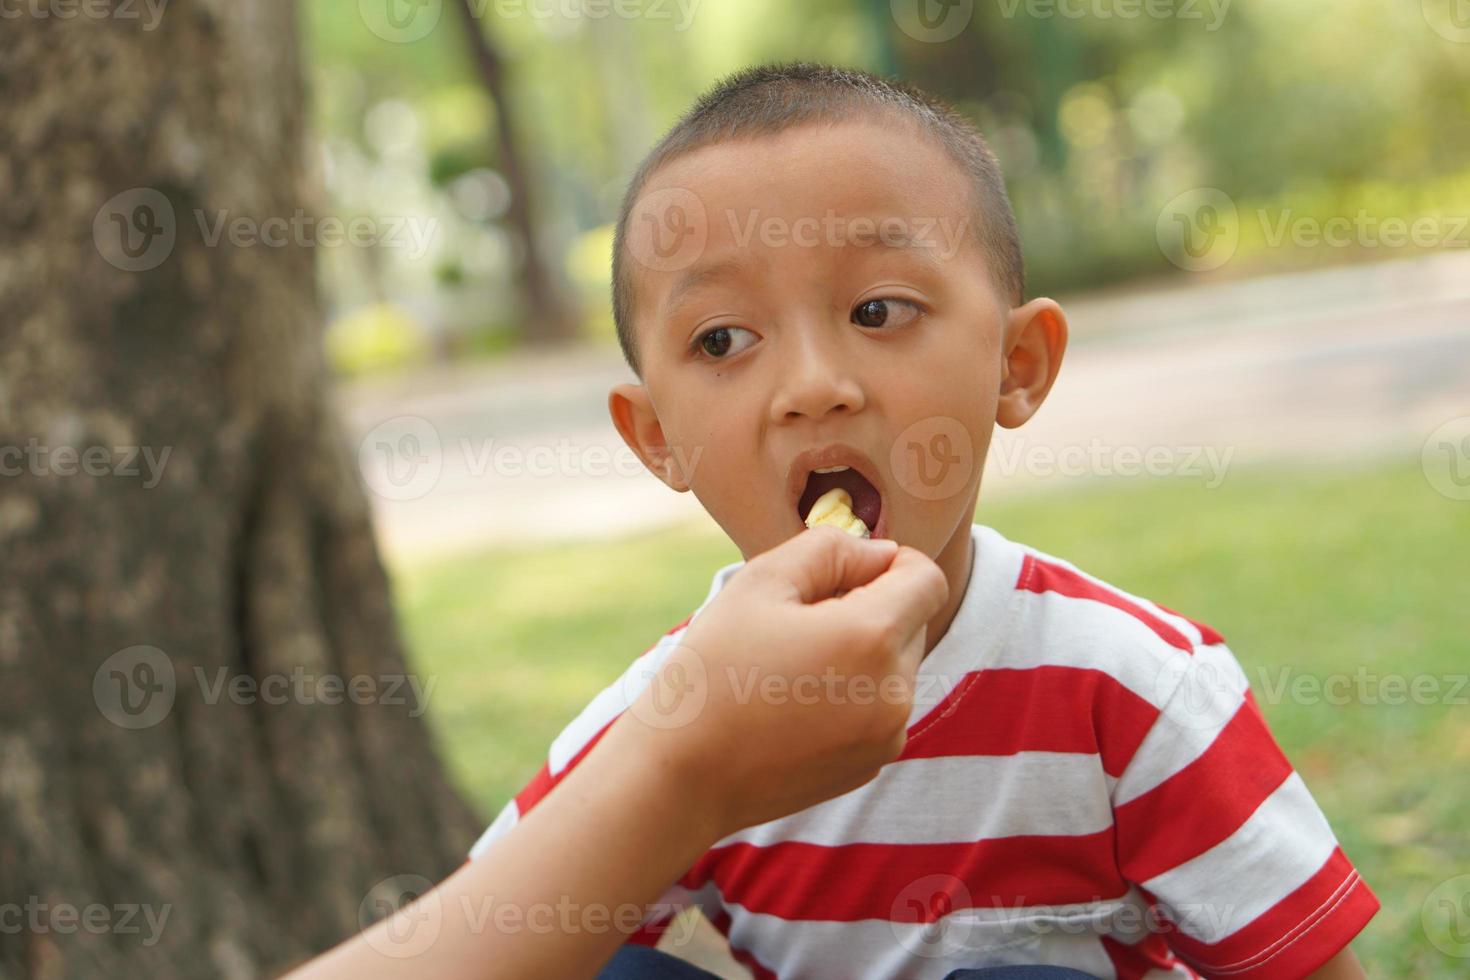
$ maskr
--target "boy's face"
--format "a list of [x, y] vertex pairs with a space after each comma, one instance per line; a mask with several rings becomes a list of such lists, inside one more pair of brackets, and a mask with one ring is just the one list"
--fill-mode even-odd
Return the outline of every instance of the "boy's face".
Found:
[[[936, 558], [968, 552], [968, 537], [993, 425], [1019, 425], [1035, 411], [1056, 373], [1066, 335], [1060, 308], [1045, 299], [1014, 310], [996, 288], [972, 226], [971, 191], [964, 174], [941, 149], [904, 126], [875, 120], [801, 126], [773, 136], [709, 146], [669, 162], [649, 179], [629, 220], [625, 259], [633, 277], [636, 337], [644, 383], [616, 385], [608, 403], [621, 435], [655, 474], [676, 490], [690, 489], [748, 559], [804, 530], [803, 511], [830, 484], [848, 488], [871, 529]], [[850, 472], [808, 478], [814, 467], [850, 465]], [[846, 446], [816, 459], [811, 452]]]

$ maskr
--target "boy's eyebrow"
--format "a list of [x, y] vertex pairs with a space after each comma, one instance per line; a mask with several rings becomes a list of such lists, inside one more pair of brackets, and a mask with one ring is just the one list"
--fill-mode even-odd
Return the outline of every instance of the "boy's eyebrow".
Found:
[[665, 302], [665, 311], [675, 308], [684, 295], [709, 281], [740, 272], [744, 267], [742, 263], [732, 260], [719, 261], [694, 265], [685, 271], [671, 288]]

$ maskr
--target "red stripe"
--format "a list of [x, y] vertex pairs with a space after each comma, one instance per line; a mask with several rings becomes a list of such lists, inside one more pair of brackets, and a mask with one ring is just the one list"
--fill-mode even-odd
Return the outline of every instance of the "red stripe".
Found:
[[656, 947], [667, 928], [670, 921], [666, 920], [661, 922], [642, 925], [627, 937], [625, 942], [629, 944], [651, 947]]
[[1157, 933], [1151, 933], [1132, 946], [1107, 935], [1100, 935], [1100, 940], [1113, 965], [1117, 980], [1139, 980], [1152, 970], [1173, 971], [1182, 966], [1193, 977], [1193, 972], [1172, 955], [1164, 938]]
[[1049, 592], [1073, 598], [1095, 601], [1127, 613], [1145, 625], [1167, 643], [1186, 652], [1193, 652], [1193, 643], [1175, 628], [1146, 609], [1071, 569], [1039, 559], [1028, 553], [1025, 558], [1016, 588], [1041, 594]]
[[553, 776], [549, 770], [549, 763], [543, 765], [536, 775], [515, 798], [519, 815], [523, 817], [568, 775], [592, 749], [621, 714], [606, 724], [584, 745], [561, 771]]
[[1206, 975], [1241, 980], [1308, 975], [1328, 961], [1357, 935], [1381, 905], [1338, 846], [1316, 874], [1266, 912], [1214, 945], [1207, 945], [1176, 931], [1170, 938], [1176, 951]]
[[1125, 876], [1133, 881], [1144, 882], [1191, 859], [1231, 836], [1292, 773], [1292, 767], [1251, 705], [1243, 703], [1207, 749], [1197, 759], [1141, 796], [1113, 809], [1117, 828], [1119, 864]]
[[[918, 921], [908, 905], [916, 888], [926, 889], [926, 879], [957, 882], [949, 907], [1009, 908], [1086, 902], [1123, 895], [1128, 888], [1118, 874], [1114, 854], [1114, 836], [1111, 828], [1087, 836], [1018, 836], [973, 842], [941, 844], [850, 844], [830, 846], [799, 842], [783, 842], [764, 847], [739, 842], [706, 852], [683, 880], [687, 887], [699, 888], [713, 879], [725, 903], [738, 904], [748, 911], [791, 920], [857, 921], [863, 919]], [[924, 914], [938, 918], [935, 908]]]
[[[1158, 715], [1157, 709], [1102, 670], [1051, 665], [1020, 669], [994, 669], [970, 673], [923, 719], [916, 724], [899, 760], [961, 756], [1003, 756], [1025, 751], [1040, 751], [1099, 754], [1106, 773], [1119, 777]], [[959, 722], [935, 723], [950, 716], [959, 716]]]
[[1225, 643], [1223, 636], [1208, 625], [1181, 614], [1159, 603], [1155, 603], [1158, 608], [1171, 615], [1184, 620], [1189, 623], [1200, 632], [1202, 645], [1213, 645]]

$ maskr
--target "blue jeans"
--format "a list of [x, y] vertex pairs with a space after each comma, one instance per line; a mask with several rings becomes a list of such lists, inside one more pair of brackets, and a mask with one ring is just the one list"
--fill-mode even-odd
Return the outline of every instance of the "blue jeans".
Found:
[[[625, 945], [614, 956], [598, 976], [599, 980], [720, 980], [715, 975], [664, 952], [648, 947]], [[1092, 976], [1072, 969], [1050, 966], [1004, 966], [984, 968], [954, 970], [943, 980], [1097, 980]]]

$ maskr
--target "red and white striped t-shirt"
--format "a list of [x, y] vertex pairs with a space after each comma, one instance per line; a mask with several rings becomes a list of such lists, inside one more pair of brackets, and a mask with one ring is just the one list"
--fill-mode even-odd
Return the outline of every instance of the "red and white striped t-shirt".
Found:
[[[1380, 904], [1343, 853], [1320, 809], [1268, 730], [1237, 661], [1214, 630], [1083, 574], [1072, 566], [973, 525], [974, 567], [952, 625], [919, 667], [906, 749], [871, 782], [843, 796], [724, 838], [701, 857], [666, 899], [700, 905], [757, 978], [939, 978], [957, 968], [1014, 964], [1066, 965], [1098, 977], [1299, 978], [1325, 963], [1364, 927]], [[506, 807], [470, 853], [475, 857], [557, 784], [639, 692], [689, 624], [674, 628], [597, 697], [553, 742], [547, 764]], [[740, 567], [721, 568], [694, 619]], [[646, 924], [633, 941], [655, 942], [667, 917]]]

